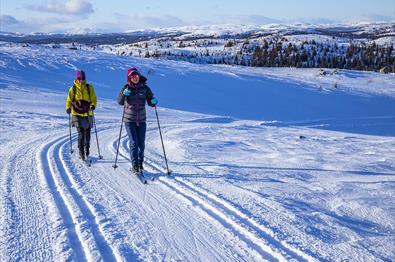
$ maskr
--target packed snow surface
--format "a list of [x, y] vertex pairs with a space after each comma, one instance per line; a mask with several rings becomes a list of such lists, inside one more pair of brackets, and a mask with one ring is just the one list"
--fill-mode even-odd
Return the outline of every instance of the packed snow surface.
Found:
[[[101, 259], [105, 261], [317, 261], [391, 261], [395, 260], [395, 97], [395, 75], [340, 70], [255, 68], [189, 64], [181, 62], [120, 57], [100, 52], [57, 49], [41, 46], [24, 47], [1, 42], [0, 47], [0, 195], [0, 261], [95, 261]], [[158, 112], [171, 176], [167, 176], [155, 111], [148, 108], [145, 169], [148, 176], [156, 178], [144, 186], [129, 170], [128, 138], [124, 131], [121, 136], [118, 169], [113, 169], [123, 108], [114, 101], [125, 80], [126, 68], [136, 66], [148, 79], [148, 83], [159, 101]], [[100, 149], [103, 159], [99, 159], [94, 128], [91, 142], [92, 166], [88, 167], [70, 152], [68, 116], [65, 112], [65, 98], [77, 68], [84, 69], [98, 96], [99, 102], [95, 115]], [[72, 129], [72, 148], [76, 148], [76, 132]]]

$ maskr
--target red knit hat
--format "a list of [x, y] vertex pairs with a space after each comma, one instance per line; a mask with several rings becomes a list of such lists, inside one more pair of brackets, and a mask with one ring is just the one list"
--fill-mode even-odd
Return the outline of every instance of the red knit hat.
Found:
[[138, 68], [132, 67], [128, 69], [127, 72], [127, 81], [129, 81], [130, 76], [133, 75], [137, 75], [141, 76], [140, 72], [136, 69]]

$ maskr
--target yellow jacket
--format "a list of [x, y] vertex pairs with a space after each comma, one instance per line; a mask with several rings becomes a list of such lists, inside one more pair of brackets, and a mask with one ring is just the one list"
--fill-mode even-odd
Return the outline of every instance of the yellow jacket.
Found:
[[[84, 100], [89, 102], [96, 107], [97, 107], [97, 98], [93, 87], [90, 83], [89, 85], [90, 89], [90, 93], [88, 95], [88, 91], [86, 86], [86, 82], [84, 80], [81, 84], [76, 80], [74, 80], [74, 84], [76, 87], [75, 101]], [[73, 104], [74, 93], [73, 90], [73, 86], [71, 86], [69, 90], [66, 102], [66, 110], [71, 107], [72, 111], [72, 115], [79, 116], [92, 116], [92, 112], [90, 109], [88, 113], [85, 113], [81, 114], [74, 111]]]

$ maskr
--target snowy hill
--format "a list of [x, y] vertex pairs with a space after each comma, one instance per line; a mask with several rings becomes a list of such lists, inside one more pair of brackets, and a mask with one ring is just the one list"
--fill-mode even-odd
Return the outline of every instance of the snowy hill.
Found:
[[[1, 168], [0, 185], [0, 260], [47, 261], [53, 260], [158, 261], [184, 260], [191, 261], [254, 261], [379, 260], [394, 261], [395, 215], [393, 211], [395, 158], [395, 93], [394, 74], [340, 70], [272, 68], [254, 68], [219, 65], [206, 65], [118, 56], [97, 51], [60, 49], [33, 45], [24, 47], [15, 44], [0, 43], [0, 129], [1, 133], [0, 164]], [[111, 167], [115, 156], [122, 109], [115, 101], [120, 87], [124, 84], [126, 68], [134, 65], [141, 69], [159, 101], [159, 112], [172, 177], [166, 177], [154, 110], [149, 109], [146, 154], [146, 171], [156, 179], [145, 186], [129, 172], [128, 142], [126, 134], [122, 135], [119, 167], [116, 171]], [[83, 68], [98, 94], [99, 102], [96, 117], [102, 160], [98, 159], [95, 142], [92, 138], [93, 166], [82, 165], [75, 154], [70, 154], [68, 120], [64, 107], [66, 94], [77, 68]], [[75, 147], [77, 135], [73, 129], [73, 142]]]
[[393, 47], [395, 42], [395, 23], [362, 23], [343, 25], [317, 25], [298, 23], [296, 24], [269, 24], [261, 26], [231, 25], [191, 26], [176, 28], [163, 28], [147, 30], [131, 31], [124, 33], [98, 34], [31, 34], [23, 35], [8, 33], [0, 33], [0, 41], [28, 44], [48, 44], [55, 48], [63, 47], [74, 49], [99, 49], [118, 55], [173, 60], [204, 64], [221, 64], [266, 67], [328, 68], [349, 69], [367, 71], [377, 71], [384, 69], [390, 72], [395, 72], [395, 51]]

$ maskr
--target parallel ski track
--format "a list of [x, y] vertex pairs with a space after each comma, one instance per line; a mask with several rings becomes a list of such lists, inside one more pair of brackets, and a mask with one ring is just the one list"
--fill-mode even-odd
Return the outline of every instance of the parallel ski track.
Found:
[[[67, 229], [67, 235], [75, 257], [79, 260], [94, 260], [100, 258], [106, 261], [122, 260], [120, 254], [108, 242], [96, 217], [94, 208], [84, 197], [78, 189], [78, 183], [73, 179], [72, 168], [67, 162], [66, 151], [68, 140], [68, 136], [62, 136], [51, 141], [41, 147], [37, 154], [39, 161], [38, 171], [41, 172], [52, 195], [59, 212]], [[174, 193], [181, 199], [187, 202], [191, 202], [202, 210], [210, 220], [220, 224], [241, 240], [249, 247], [260, 255], [262, 259], [285, 261], [293, 260], [304, 261], [315, 261], [312, 257], [282, 241], [277, 240], [273, 232], [268, 228], [258, 223], [228, 202], [205, 189], [199, 187], [179, 177], [171, 178], [159, 175], [158, 180], [160, 185]], [[120, 146], [120, 162], [129, 162], [127, 142], [127, 137], [123, 135]], [[163, 170], [155, 160], [147, 158], [146, 166], [154, 172], [163, 174]], [[115, 155], [117, 142], [116, 138], [107, 148]]]
[[[260, 254], [263, 259], [286, 261], [292, 260], [303, 261], [315, 261], [316, 259], [290, 245], [284, 241], [277, 240], [272, 230], [260, 224], [239, 210], [227, 201], [218, 197], [212, 193], [180, 178], [169, 179], [166, 175], [157, 177], [161, 184], [177, 194], [183, 199], [192, 203], [198, 206], [206, 213], [208, 217], [220, 223], [226, 228], [231, 229], [235, 235], [239, 237], [249, 246]], [[120, 153], [121, 157], [128, 160], [128, 140], [125, 135], [121, 140]], [[156, 172], [165, 173], [163, 169], [153, 160], [146, 157], [145, 163], [152, 171]], [[113, 144], [113, 150], [116, 150], [116, 140]]]
[[[173, 236], [174, 232], [168, 227], [171, 227], [175, 218], [176, 220], [187, 228], [190, 228], [189, 234], [192, 236], [191, 240], [193, 241], [197, 254], [199, 254], [199, 247], [206, 249], [211, 247], [210, 243], [205, 242], [206, 237], [207, 236], [197, 231], [194, 227], [190, 227], [190, 222], [179, 212], [176, 211], [179, 210], [172, 205], [173, 199], [168, 199], [164, 200], [161, 194], [154, 191], [150, 191], [150, 186], [139, 185], [141, 196], [144, 200], [146, 195], [155, 200], [162, 203], [167, 212], [173, 214], [173, 219], [170, 221], [162, 220], [164, 224], [162, 228], [157, 228], [157, 225], [151, 222], [152, 217], [147, 217], [144, 212], [139, 214], [148, 223], [149, 231], [144, 233], [151, 236], [152, 232], [157, 232], [153, 235], [169, 235], [165, 237], [159, 245], [164, 253], [159, 253], [156, 255], [164, 254], [161, 260], [166, 260], [166, 255], [168, 250], [172, 250], [174, 256], [186, 258], [192, 254], [172, 248], [174, 244], [178, 245], [177, 242], [172, 243]], [[131, 177], [127, 167], [131, 162], [125, 157], [126, 153], [121, 145], [120, 149], [119, 162], [119, 169], [124, 176]], [[228, 246], [223, 250], [227, 253], [222, 254], [216, 251], [216, 249], [211, 249], [211, 253], [223, 258], [225, 257], [230, 258], [234, 257], [234, 248]], [[106, 148], [115, 157], [117, 145], [118, 145], [118, 139], [114, 140], [108, 140]], [[260, 258], [260, 255], [254, 250], [246, 250], [247, 245], [244, 247], [240, 246], [244, 252], [246, 252], [255, 258]], [[221, 247], [224, 247], [221, 240], [217, 239], [212, 243]], [[116, 191], [113, 193], [119, 197], [117, 198], [123, 198], [123, 195]], [[160, 184], [154, 183], [155, 187], [159, 186], [167, 191], [169, 190], [165, 187], [163, 188]], [[125, 136], [123, 136], [121, 142], [122, 143], [126, 143]], [[129, 233], [135, 235], [137, 232], [131, 232]], [[128, 232], [127, 228], [124, 229]]]
[[5, 159], [3, 159], [5, 164], [2, 169], [1, 202], [2, 214], [0, 226], [0, 236], [5, 242], [1, 242], [0, 257], [0, 261], [5, 261], [9, 259], [21, 260], [42, 261], [57, 259], [56, 248], [51, 245], [54, 238], [58, 238], [52, 229], [55, 222], [52, 217], [48, 217], [48, 207], [42, 195], [39, 194], [40, 182], [36, 172], [35, 164], [35, 159], [36, 145], [45, 140], [45, 135], [34, 139], [18, 140], [18, 144], [14, 147], [9, 149], [12, 153]]
[[[100, 176], [96, 175], [94, 168], [95, 164], [93, 163], [92, 167], [88, 167], [79, 160], [73, 159], [70, 153], [70, 147], [68, 139], [59, 140], [55, 142], [52, 149], [54, 158], [52, 165], [56, 169], [61, 180], [62, 185], [66, 187], [72, 201], [76, 205], [75, 209], [75, 213], [79, 215], [79, 224], [82, 224], [87, 232], [83, 237], [87, 238], [80, 243], [85, 247], [85, 255], [89, 260], [118, 261], [137, 261], [141, 259], [137, 253], [130, 247], [130, 243], [126, 243], [119, 238], [124, 233], [113, 227], [108, 218], [103, 218], [103, 213], [95, 211], [95, 208], [87, 199], [79, 185], [84, 184], [78, 175], [82, 172], [92, 175], [98, 186], [105, 192], [110, 191], [118, 201], [125, 202], [126, 200], [123, 195], [118, 192], [106, 181], [102, 180]], [[114, 126], [111, 122], [97, 130], [99, 132], [105, 131]], [[149, 231], [145, 230], [145, 234], [149, 235]], [[146, 221], [151, 222], [147, 216]], [[122, 230], [128, 231], [128, 228]]]
[[102, 228], [98, 222], [95, 215], [95, 210], [79, 191], [78, 186], [73, 179], [73, 177], [64, 159], [64, 155], [67, 154], [64, 149], [68, 142], [68, 136], [62, 136], [51, 141], [46, 144], [39, 150], [38, 157], [40, 163], [38, 168], [45, 180], [50, 191], [53, 196], [56, 206], [64, 222], [71, 247], [74, 252], [74, 258], [79, 261], [84, 260], [93, 261], [99, 259], [106, 261], [112, 261], [121, 260], [118, 252], [109, 245], [103, 233]]

